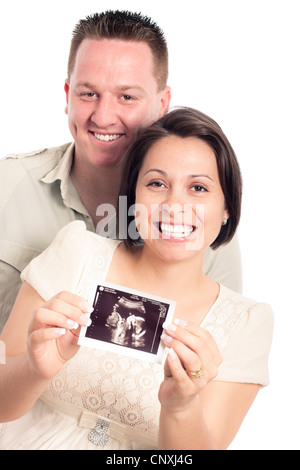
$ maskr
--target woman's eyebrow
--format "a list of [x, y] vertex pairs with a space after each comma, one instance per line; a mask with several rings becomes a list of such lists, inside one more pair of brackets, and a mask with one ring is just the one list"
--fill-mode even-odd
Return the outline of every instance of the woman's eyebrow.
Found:
[[209, 175], [205, 174], [194, 174], [189, 176], [191, 178], [204, 178], [202, 177], [210, 179], [212, 182], [213, 180]]
[[[192, 174], [187, 176], [191, 179], [195, 178], [204, 177], [210, 179], [212, 182], [213, 180], [209, 175], [203, 174]], [[143, 176], [144, 176], [151, 172], [156, 172], [160, 173], [164, 176], [166, 177], [167, 175], [168, 174], [164, 171], [163, 170], [154, 168], [155, 169], [151, 169], [146, 172], [145, 172]]]
[[167, 176], [167, 173], [164, 171], [160, 169], [154, 169], [156, 168], [152, 169], [151, 169], [145, 172], [143, 176], [144, 176], [151, 172], [156, 172], [160, 173], [164, 176]]

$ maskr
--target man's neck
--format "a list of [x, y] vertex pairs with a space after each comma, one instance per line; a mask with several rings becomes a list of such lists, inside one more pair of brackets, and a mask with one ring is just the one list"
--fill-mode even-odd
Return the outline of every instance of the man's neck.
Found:
[[93, 221], [95, 228], [101, 219], [96, 215], [98, 207], [103, 204], [110, 204], [116, 208], [117, 205], [122, 173], [122, 166], [111, 168], [100, 168], [88, 167], [88, 165], [80, 165], [80, 163], [74, 159], [70, 174], [74, 186], [80, 197], [82, 202]]

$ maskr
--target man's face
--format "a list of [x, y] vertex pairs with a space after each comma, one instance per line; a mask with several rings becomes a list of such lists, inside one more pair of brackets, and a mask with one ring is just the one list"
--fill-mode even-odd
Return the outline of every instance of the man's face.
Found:
[[170, 98], [170, 90], [167, 86], [163, 91], [158, 91], [157, 81], [153, 73], [154, 69], [153, 56], [150, 48], [145, 42], [139, 42], [107, 39], [99, 40], [84, 39], [78, 50], [74, 68], [69, 81], [66, 81], [65, 88], [67, 99], [67, 111], [70, 130], [75, 141], [75, 158], [96, 168], [118, 166], [123, 160], [126, 150], [135, 137], [138, 130], [148, 126], [165, 114], [168, 110]]

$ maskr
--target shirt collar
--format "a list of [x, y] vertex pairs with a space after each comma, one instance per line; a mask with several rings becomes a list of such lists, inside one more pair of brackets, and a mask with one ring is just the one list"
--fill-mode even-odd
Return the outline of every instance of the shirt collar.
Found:
[[40, 180], [49, 184], [53, 183], [58, 180], [65, 182], [69, 178], [71, 167], [73, 162], [73, 158], [75, 146], [75, 144], [73, 143], [69, 145], [56, 166]]
[[57, 181], [61, 181], [60, 186], [61, 195], [65, 205], [70, 208], [80, 213], [85, 215], [89, 215], [81, 201], [81, 200], [71, 180], [70, 173], [73, 161], [74, 151], [75, 147], [75, 143], [73, 143], [68, 146], [66, 150], [63, 154], [58, 163], [53, 169], [42, 178], [41, 181], [48, 184], [52, 184]]

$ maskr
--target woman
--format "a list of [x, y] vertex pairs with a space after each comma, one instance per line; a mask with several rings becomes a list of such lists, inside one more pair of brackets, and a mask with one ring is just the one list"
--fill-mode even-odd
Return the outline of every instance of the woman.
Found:
[[[184, 108], [171, 112], [140, 135], [129, 151], [121, 191], [128, 199], [128, 208], [135, 204], [134, 221], [128, 219], [128, 238], [123, 242], [106, 239], [86, 231], [84, 223], [74, 221], [60, 232], [51, 246], [28, 266], [22, 274], [23, 285], [1, 339], [6, 342], [8, 359], [6, 367], [1, 368], [0, 409], [0, 448], [53, 449], [124, 449], [143, 448], [180, 449], [224, 449], [230, 444], [260, 388], [268, 383], [267, 365], [272, 333], [273, 316], [270, 307], [245, 298], [205, 277], [202, 271], [205, 249], [209, 246], [215, 248], [231, 240], [239, 223], [241, 202], [241, 176], [234, 152], [219, 126], [212, 120], [196, 110]], [[166, 326], [162, 340], [169, 350], [164, 367], [102, 351], [78, 347], [77, 340], [81, 326], [88, 324], [91, 311], [86, 299], [95, 280], [109, 282], [177, 301], [174, 321]], [[139, 243], [137, 233], [143, 237], [144, 244]]]

